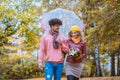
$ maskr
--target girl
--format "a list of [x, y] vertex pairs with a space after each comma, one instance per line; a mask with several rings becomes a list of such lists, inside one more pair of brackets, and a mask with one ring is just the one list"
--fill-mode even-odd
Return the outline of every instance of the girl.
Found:
[[67, 56], [65, 66], [65, 70], [67, 78], [67, 80], [79, 80], [79, 78], [81, 74], [82, 70], [81, 71], [82, 68], [81, 63], [82, 59], [86, 56], [86, 44], [83, 40], [83, 37], [81, 33], [80, 28], [79, 26], [72, 26], [69, 31], [68, 37], [69, 35], [69, 40], [67, 41], [69, 49], [69, 52]]

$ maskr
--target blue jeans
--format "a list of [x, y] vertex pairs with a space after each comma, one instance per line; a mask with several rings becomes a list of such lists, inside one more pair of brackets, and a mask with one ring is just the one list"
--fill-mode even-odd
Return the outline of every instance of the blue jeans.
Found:
[[54, 80], [61, 80], [62, 72], [63, 67], [63, 63], [58, 63], [46, 62], [45, 65], [45, 76], [46, 80], [52, 80], [52, 76], [54, 75]]

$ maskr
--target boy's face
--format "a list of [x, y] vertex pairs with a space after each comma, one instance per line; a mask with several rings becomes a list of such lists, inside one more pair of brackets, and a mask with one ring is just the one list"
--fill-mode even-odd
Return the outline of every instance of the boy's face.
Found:
[[57, 24], [53, 26], [51, 26], [51, 29], [55, 32], [59, 32], [60, 26], [61, 25]]

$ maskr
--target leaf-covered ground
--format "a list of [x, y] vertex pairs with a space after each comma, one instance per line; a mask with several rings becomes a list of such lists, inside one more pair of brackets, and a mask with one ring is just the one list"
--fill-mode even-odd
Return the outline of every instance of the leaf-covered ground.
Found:
[[[91, 78], [82, 78], [79, 80], [120, 80], [120, 77], [93, 77]], [[32, 79], [26, 79], [29, 80], [46, 80], [43, 78], [34, 78]], [[61, 80], [68, 80], [66, 78], [62, 78]]]

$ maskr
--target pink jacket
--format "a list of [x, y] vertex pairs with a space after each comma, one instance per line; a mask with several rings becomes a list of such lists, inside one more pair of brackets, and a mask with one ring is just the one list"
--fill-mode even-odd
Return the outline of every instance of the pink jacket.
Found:
[[[59, 48], [58, 49], [54, 49], [53, 46], [53, 36], [48, 32], [46, 33], [42, 36], [42, 37], [40, 41], [40, 52], [38, 60], [38, 64], [41, 66], [42, 66], [43, 58], [46, 62], [47, 61], [55, 63], [63, 63], [64, 57], [64, 55], [62, 51], [62, 47], [64, 49], [68, 47], [64, 46], [64, 44], [60, 45], [62, 44], [59, 44]], [[63, 35], [59, 34], [58, 36], [63, 42], [65, 39], [65, 37]]]

